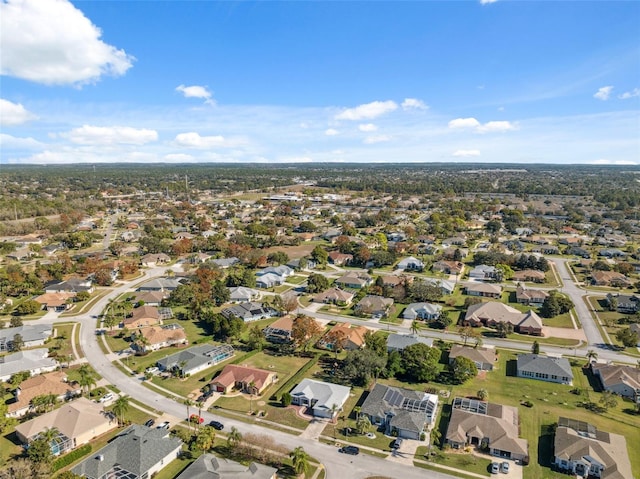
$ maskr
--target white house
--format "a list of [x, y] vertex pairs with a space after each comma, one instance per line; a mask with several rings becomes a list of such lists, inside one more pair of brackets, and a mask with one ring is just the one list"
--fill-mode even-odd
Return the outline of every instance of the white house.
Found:
[[292, 404], [302, 406], [306, 406], [312, 410], [314, 416], [326, 418], [331, 418], [337, 415], [348, 398], [350, 393], [350, 388], [345, 386], [304, 378], [291, 392], [292, 400]]

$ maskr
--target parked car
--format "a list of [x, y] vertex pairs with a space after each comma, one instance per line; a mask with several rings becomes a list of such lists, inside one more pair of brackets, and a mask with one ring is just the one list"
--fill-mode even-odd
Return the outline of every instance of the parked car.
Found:
[[340, 447], [339, 452], [342, 453], [352, 455], [358, 455], [359, 453], [359, 448], [355, 446], [345, 446], [341, 448]]
[[209, 422], [209, 426], [210, 426], [217, 430], [221, 430], [225, 427], [224, 426], [221, 422], [213, 420]]
[[155, 423], [154, 419], [150, 419], [143, 424], [148, 427], [152, 427]]
[[145, 369], [145, 372], [149, 374], [155, 374], [159, 372], [159, 368], [157, 367], [147, 367], [149, 368]]
[[168, 430], [170, 427], [170, 423], [168, 421], [164, 421], [164, 422], [158, 425], [157, 428], [158, 429], [164, 429]]
[[501, 472], [506, 474], [509, 473], [509, 462], [505, 461], [503, 462], [502, 462], [500, 466], [500, 470]]
[[111, 393], [107, 393], [100, 398], [98, 402], [101, 403], [105, 403], [112, 400], [114, 397], [115, 396]]
[[403, 439], [401, 438], [396, 438], [393, 442], [391, 446], [392, 449], [399, 449], [401, 446], [403, 442]]
[[500, 469], [500, 467], [499, 463], [495, 462], [492, 462], [490, 466], [490, 470], [491, 474], [498, 474]]

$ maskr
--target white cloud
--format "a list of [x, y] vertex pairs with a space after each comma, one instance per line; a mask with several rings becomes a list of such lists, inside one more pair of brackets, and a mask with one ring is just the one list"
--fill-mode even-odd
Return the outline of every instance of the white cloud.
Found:
[[15, 137], [11, 135], [0, 133], [0, 146], [4, 149], [34, 149], [38, 148], [42, 149], [45, 145], [31, 137], [25, 138], [19, 137]]
[[377, 131], [378, 127], [374, 124], [370, 123], [368, 124], [362, 124], [358, 126], [358, 129], [363, 132], [370, 132]]
[[618, 98], [623, 99], [627, 99], [640, 96], [640, 88], [635, 88], [632, 90], [624, 93], [618, 96]]
[[423, 110], [428, 109], [428, 106], [421, 100], [413, 98], [406, 98], [402, 103], [401, 105], [404, 110]]
[[595, 98], [604, 101], [608, 100], [614, 87], [612, 86], [605, 86], [600, 88], [599, 88], [597, 92], [592, 96]]
[[476, 128], [480, 126], [480, 122], [476, 118], [470, 117], [472, 118], [460, 118], [449, 121], [448, 127], [453, 129], [464, 128]]
[[472, 129], [479, 133], [488, 133], [512, 131], [518, 129], [516, 124], [506, 121], [490, 121], [482, 125], [477, 119], [471, 117], [469, 118], [460, 118], [449, 121], [448, 126], [451, 129]]
[[0, 99], [0, 126], [10, 126], [19, 125], [31, 120], [37, 119], [37, 116], [25, 109], [23, 105], [14, 103], [4, 99]]
[[457, 150], [453, 152], [452, 156], [457, 157], [475, 157], [480, 156], [480, 151], [476, 149], [467, 150], [461, 149], [462, 150]]
[[48, 1], [40, 0], [3, 0], [0, 4], [0, 41], [3, 51], [0, 60], [0, 74], [11, 76], [49, 85], [74, 84], [78, 85], [98, 81], [102, 75], [122, 76], [131, 66], [134, 58], [123, 51], [105, 43], [100, 39], [102, 32], [78, 9], [67, 0]]
[[184, 162], [193, 161], [194, 159], [195, 158], [191, 155], [187, 154], [183, 154], [177, 153], [179, 154], [168, 154], [164, 156], [164, 160], [168, 162]]
[[183, 94], [185, 98], [197, 98], [204, 99], [206, 104], [215, 105], [215, 100], [212, 99], [212, 93], [208, 89], [208, 87], [195, 85], [190, 86], [186, 86], [181, 84], [175, 90]]
[[111, 127], [103, 127], [87, 125], [83, 125], [82, 127], [74, 129], [67, 133], [61, 134], [61, 136], [67, 138], [74, 143], [88, 145], [107, 145], [122, 144], [141, 145], [158, 140], [158, 135], [157, 131], [148, 129], [138, 129], [130, 127], [115, 126]]
[[499, 0], [480, 0], [480, 3], [483, 5], [495, 3]]
[[374, 136], [370, 136], [364, 139], [362, 143], [369, 144], [373, 144], [391, 141], [392, 137], [388, 135], [376, 135]]
[[517, 129], [516, 125], [508, 121], [491, 121], [477, 127], [477, 131], [481, 133], [498, 132], [512, 131]]
[[202, 136], [196, 132], [190, 132], [186, 133], [180, 133], [175, 138], [175, 144], [179, 146], [190, 148], [196, 148], [235, 147], [245, 142], [240, 139], [228, 139], [221, 135], [211, 136]]
[[373, 119], [397, 109], [398, 105], [393, 101], [389, 100], [390, 101], [375, 101], [367, 104], [363, 104], [353, 108], [347, 109], [336, 115], [334, 119], [341, 120], [351, 120], [355, 121], [360, 120]]
[[339, 134], [339, 131], [335, 129], [331, 128], [330, 128], [326, 130], [325, 131], [325, 135], [330, 136], [334, 136]]

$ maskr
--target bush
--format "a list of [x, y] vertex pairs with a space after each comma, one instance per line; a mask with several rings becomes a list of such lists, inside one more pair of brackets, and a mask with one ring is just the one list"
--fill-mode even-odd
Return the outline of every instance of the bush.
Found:
[[521, 403], [522, 405], [530, 408], [533, 407], [533, 403], [531, 401], [527, 400]]
[[72, 463], [86, 455], [90, 453], [93, 447], [89, 444], [86, 444], [57, 459], [53, 462], [52, 467], [52, 472], [58, 471], [60, 469]]

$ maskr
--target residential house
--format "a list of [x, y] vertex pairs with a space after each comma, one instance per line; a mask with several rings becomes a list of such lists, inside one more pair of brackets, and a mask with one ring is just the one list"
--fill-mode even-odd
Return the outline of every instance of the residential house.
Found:
[[627, 276], [621, 273], [613, 271], [598, 271], [600, 270], [591, 272], [591, 282], [593, 285], [600, 286], [625, 287], [629, 286], [633, 283]]
[[387, 435], [396, 435], [401, 438], [420, 440], [433, 424], [437, 415], [438, 395], [376, 383], [362, 404], [360, 413], [368, 416], [371, 424], [382, 427]]
[[[188, 340], [184, 330], [180, 325], [176, 323], [160, 326], [152, 326], [138, 329], [132, 336], [134, 340], [132, 346], [135, 351], [142, 353], [146, 353], [168, 347], [178, 345], [187, 344]], [[143, 339], [138, 341], [139, 337]]]
[[422, 271], [424, 268], [424, 263], [420, 260], [414, 257], [408, 257], [403, 259], [396, 265], [396, 269], [414, 271]]
[[7, 254], [6, 257], [11, 260], [20, 261], [28, 259], [35, 254], [29, 247], [23, 247], [16, 250], [12, 252]]
[[51, 283], [45, 286], [45, 293], [73, 293], [84, 292], [93, 293], [95, 289], [91, 280], [89, 279], [71, 278], [65, 281]]
[[156, 362], [157, 367], [162, 371], [172, 372], [176, 372], [183, 376], [195, 374], [221, 362], [233, 356], [234, 352], [233, 348], [229, 345], [221, 345], [205, 344], [203, 345], [197, 345], [180, 351], [161, 359]]
[[442, 310], [442, 306], [435, 304], [424, 302], [419, 303], [412, 303], [408, 305], [402, 313], [402, 317], [405, 319], [412, 320], [419, 319], [427, 321], [435, 320], [439, 318]]
[[640, 404], [640, 369], [634, 367], [622, 365], [608, 364], [591, 363], [590, 367], [595, 377], [599, 379], [602, 385], [603, 389], [632, 400]]
[[[295, 258], [290, 260], [286, 265], [295, 271], [308, 270], [316, 269], [317, 265], [316, 261], [311, 258]], [[300, 266], [303, 259], [305, 260], [302, 262], [303, 266], [305, 261], [307, 266], [302, 267]]]
[[82, 445], [90, 443], [93, 439], [116, 428], [118, 424], [112, 415], [106, 414], [102, 405], [85, 398], [81, 397], [47, 413], [36, 417], [17, 426], [15, 430], [18, 440], [26, 447], [44, 431], [56, 428], [58, 435], [51, 445], [53, 455], [63, 454]]
[[333, 418], [338, 414], [349, 397], [350, 391], [349, 387], [321, 381], [305, 378], [291, 391], [292, 400], [292, 404], [300, 406], [305, 406], [311, 410], [313, 416], [325, 418]]
[[166, 278], [157, 278], [147, 282], [140, 286], [137, 291], [143, 292], [146, 291], [166, 291], [170, 292], [176, 289], [183, 284], [181, 279], [177, 278]]
[[70, 309], [73, 305], [73, 301], [77, 293], [65, 292], [53, 293], [51, 292], [42, 294], [34, 298], [35, 301], [41, 305], [41, 309], [54, 312], [62, 312]]
[[351, 272], [346, 273], [339, 278], [335, 280], [335, 285], [343, 288], [360, 289], [364, 288], [372, 284], [373, 280], [371, 276], [365, 272], [349, 271]]
[[281, 285], [285, 282], [285, 278], [281, 276], [274, 273], [268, 273], [257, 277], [256, 281], [256, 285], [258, 288], [267, 289], [273, 288]]
[[516, 288], [516, 301], [520, 304], [539, 306], [541, 306], [549, 295], [546, 291], [540, 290], [529, 289], [521, 285]]
[[478, 265], [472, 269], [469, 273], [470, 279], [485, 281], [491, 281], [500, 280], [502, 277], [502, 271], [494, 266], [486, 265]]
[[402, 352], [405, 348], [414, 344], [421, 343], [431, 347], [433, 346], [433, 339], [415, 335], [404, 334], [400, 334], [392, 333], [387, 336], [387, 352], [390, 353], [394, 351]]
[[311, 301], [320, 303], [342, 305], [346, 306], [350, 304], [354, 298], [354, 294], [344, 290], [337, 288], [329, 288], [323, 292], [316, 294]]
[[67, 400], [81, 394], [81, 387], [76, 383], [70, 383], [67, 378], [66, 373], [62, 371], [53, 371], [48, 373], [34, 376], [29, 378], [22, 382], [13, 392], [14, 397], [13, 401], [7, 404], [7, 416], [12, 417], [21, 417], [33, 410], [31, 402], [35, 397], [47, 394], [54, 394], [58, 400]]
[[535, 354], [519, 354], [517, 357], [517, 377], [534, 379], [551, 382], [572, 385], [573, 375], [569, 361], [563, 357], [546, 356]]
[[[621, 313], [632, 314], [640, 311], [640, 297], [635, 295], [622, 294], [618, 293], [608, 293], [606, 297], [607, 301], [609, 307]], [[611, 307], [615, 305], [615, 309]]]
[[590, 258], [591, 256], [590, 252], [582, 247], [576, 246], [570, 246], [565, 252], [565, 254], [578, 256], [584, 258]]
[[221, 458], [207, 453], [201, 455], [184, 470], [176, 479], [277, 479], [277, 469], [269, 466], [254, 462], [247, 465], [236, 462], [229, 459]]
[[239, 258], [235, 257], [232, 257], [228, 258], [224, 258], [214, 259], [210, 262], [216, 265], [222, 269], [226, 269], [239, 263], [240, 262]]
[[631, 324], [629, 327], [631, 331], [636, 333], [638, 338], [637, 348], [638, 346], [640, 349], [640, 323], [633, 323], [635, 324]]
[[32, 348], [38, 346], [42, 346], [52, 335], [52, 326], [49, 324], [24, 324], [22, 326], [0, 329], [0, 352], [13, 350], [13, 343], [16, 335], [20, 335], [22, 342], [22, 348]]
[[502, 291], [502, 286], [494, 284], [478, 283], [467, 283], [464, 288], [467, 295], [474, 296], [494, 298], [500, 298]]
[[367, 295], [358, 302], [354, 308], [354, 314], [362, 316], [369, 316], [375, 319], [379, 319], [387, 316], [394, 302], [393, 298], [388, 298], [380, 296], [371, 295]]
[[618, 249], [612, 248], [608, 249], [604, 249], [600, 250], [598, 254], [603, 257], [608, 258], [623, 258], [627, 256], [626, 253]]
[[363, 348], [365, 345], [365, 334], [371, 330], [363, 326], [353, 326], [347, 323], [338, 323], [329, 330], [318, 342], [318, 347], [334, 351], [336, 348], [336, 343], [340, 342], [340, 345], [337, 349], [350, 351]]
[[622, 435], [601, 431], [588, 423], [568, 418], [560, 417], [555, 431], [553, 464], [561, 471], [569, 473], [578, 478], [592, 477], [606, 479], [634, 479], [627, 451], [626, 438]]
[[538, 270], [528, 269], [514, 272], [512, 280], [518, 282], [530, 282], [541, 283], [545, 282], [546, 278], [545, 273]]
[[150, 253], [145, 255], [141, 258], [141, 262], [142, 266], [147, 267], [155, 267], [155, 266], [168, 264], [172, 260], [169, 256], [163, 253], [154, 254]]
[[440, 272], [451, 275], [460, 275], [464, 269], [464, 264], [458, 261], [449, 261], [441, 260], [433, 263], [432, 270], [435, 272]]
[[292, 333], [294, 317], [290, 315], [285, 315], [269, 325], [263, 331], [266, 340], [273, 343], [289, 343], [292, 339]]
[[28, 370], [31, 376], [55, 370], [58, 366], [58, 362], [54, 359], [48, 357], [49, 353], [48, 348], [38, 348], [36, 349], [24, 350], [3, 356], [0, 365], [0, 381], [6, 381], [14, 374]]
[[277, 381], [277, 375], [274, 371], [270, 371], [232, 364], [228, 364], [223, 369], [219, 375], [213, 379], [210, 383], [212, 390], [223, 393], [229, 393], [234, 389], [248, 394], [259, 395], [263, 393], [266, 389]]
[[270, 266], [256, 272], [256, 274], [258, 277], [271, 274], [279, 276], [284, 280], [290, 276], [294, 274], [294, 270], [286, 265], [282, 265], [278, 266]]
[[160, 306], [163, 300], [169, 297], [170, 294], [166, 291], [144, 291], [140, 292], [135, 292], [133, 301], [136, 303], [142, 302], [144, 305], [153, 306]]
[[470, 325], [476, 327], [482, 325], [489, 327], [496, 327], [498, 323], [504, 322], [512, 325], [515, 332], [522, 334], [543, 335], [543, 325], [542, 320], [536, 313], [531, 310], [529, 312], [523, 313], [512, 307], [499, 302], [490, 301], [476, 304], [469, 307], [463, 321], [465, 325]]
[[106, 445], [71, 469], [74, 474], [91, 479], [117, 478], [138, 479], [144, 479], [152, 477], [179, 456], [182, 446], [182, 441], [175, 437], [170, 436], [167, 430], [137, 425], [132, 425], [117, 436]]
[[440, 288], [442, 295], [452, 295], [455, 289], [456, 283], [451, 281], [438, 279], [434, 278], [421, 278], [420, 280], [424, 282]]
[[141, 328], [162, 323], [159, 310], [156, 306], [144, 305], [133, 309], [132, 315], [126, 318], [122, 322], [122, 326], [129, 329]]
[[529, 461], [528, 441], [519, 437], [519, 415], [516, 407], [487, 402], [474, 399], [455, 397], [452, 406], [451, 415], [445, 438], [445, 442], [455, 449], [461, 449], [469, 445], [481, 448], [488, 448], [490, 454], [498, 457], [523, 461], [526, 465]]
[[483, 370], [486, 371], [492, 371], [498, 359], [495, 349], [491, 347], [481, 347], [473, 348], [455, 344], [453, 344], [449, 353], [449, 363], [452, 364], [456, 357], [463, 357], [473, 361], [479, 371]]
[[221, 313], [224, 317], [228, 319], [232, 317], [236, 317], [241, 319], [246, 322], [249, 322], [272, 317], [278, 315], [277, 311], [270, 307], [264, 303], [251, 301], [253, 302], [240, 303], [229, 307], [222, 310]]
[[350, 264], [353, 260], [353, 254], [344, 254], [336, 250], [337, 251], [332, 251], [328, 253], [328, 258], [329, 262], [337, 266], [341, 266]]
[[260, 298], [260, 292], [254, 289], [241, 286], [229, 288], [230, 297], [230, 301], [237, 303], [245, 303], [254, 301]]

